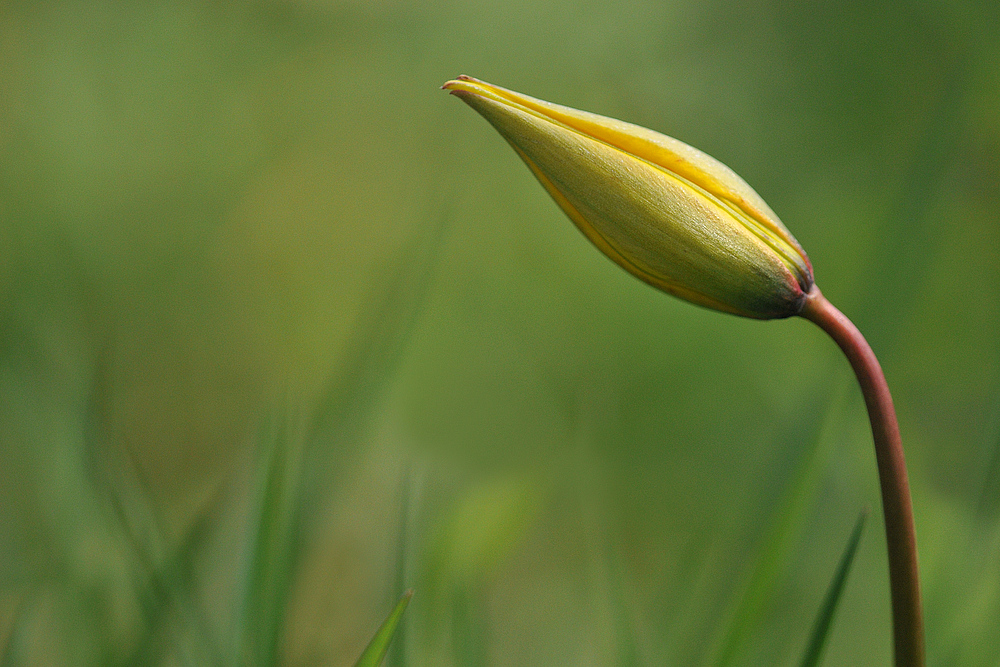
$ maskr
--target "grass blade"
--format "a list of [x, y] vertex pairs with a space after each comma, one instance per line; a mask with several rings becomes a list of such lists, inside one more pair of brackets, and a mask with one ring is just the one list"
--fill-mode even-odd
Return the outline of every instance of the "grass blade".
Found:
[[977, 516], [988, 521], [995, 517], [1000, 506], [1000, 392], [998, 392], [993, 412], [992, 425], [989, 431], [987, 445], [991, 450], [990, 459], [985, 468], [986, 472], [981, 483], [978, 501], [976, 505]]
[[12, 622], [0, 646], [0, 667], [14, 667], [21, 662], [17, 647], [21, 642], [22, 628], [25, 611], [27, 606], [26, 597], [22, 597], [17, 604], [13, 616]]
[[292, 419], [286, 415], [279, 418], [269, 437], [271, 441], [262, 444], [262, 453], [267, 457], [257, 489], [257, 503], [253, 537], [248, 550], [244, 583], [243, 611], [237, 648], [246, 663], [261, 666], [278, 664], [286, 607], [297, 565], [301, 536], [301, 442], [293, 432]]
[[[112, 504], [114, 511], [120, 518], [124, 535], [131, 550], [137, 600], [143, 623], [143, 629], [124, 664], [135, 665], [155, 665], [163, 662], [165, 652], [172, 649], [181, 664], [222, 665], [222, 659], [211, 625], [202, 612], [196, 593], [192, 574], [196, 557], [201, 551], [216, 517], [218, 497], [214, 498], [198, 516], [180, 540], [161, 556], [154, 555], [152, 547], [144, 542], [134, 527], [127, 523], [127, 514], [121, 498], [113, 497]], [[162, 629], [170, 624], [170, 615], [175, 615], [179, 626], [170, 630], [170, 641], [161, 641]], [[141, 526], [147, 532], [158, 531], [159, 521]], [[181, 639], [186, 633], [195, 643], [189, 648]], [[162, 535], [157, 532], [152, 538], [163, 544]], [[184, 654], [193, 650], [196, 657], [183, 658]]]
[[451, 593], [452, 648], [455, 664], [465, 667], [488, 667], [488, 634], [487, 623], [483, 615], [483, 606], [477, 603], [480, 597], [478, 590], [472, 590], [467, 586], [462, 586]]
[[839, 600], [842, 593], [855, 555], [858, 547], [868, 513], [867, 509], [860, 513], [832, 581], [824, 599], [815, 623], [807, 650], [801, 663], [801, 667], [816, 667], [819, 663], [826, 640], [829, 633]]
[[[404, 590], [410, 575], [412, 542], [411, 531], [411, 523], [418, 500], [418, 494], [420, 483], [420, 475], [414, 472], [411, 467], [407, 467], [402, 476], [400, 488], [400, 518], [398, 530], [395, 571], [395, 585], [393, 590]], [[385, 659], [385, 667], [407, 667], [407, 622], [398, 627], [395, 636], [396, 640]]]
[[397, 626], [413, 594], [412, 588], [406, 592], [397, 603], [392, 611], [383, 623], [356, 663], [354, 667], [379, 667], [387, 652]]
[[210, 623], [203, 613], [195, 587], [193, 573], [197, 556], [201, 553], [213, 524], [217, 520], [221, 493], [217, 492], [196, 516], [192, 524], [175, 544], [166, 539], [163, 527], [166, 523], [155, 505], [153, 493], [137, 462], [128, 450], [116, 455], [101, 418], [109, 401], [108, 361], [102, 355], [95, 367], [96, 374], [85, 415], [83, 448], [84, 464], [92, 489], [103, 499], [110, 512], [100, 517], [106, 522], [108, 532], [123, 537], [122, 562], [132, 582], [131, 590], [137, 604], [139, 627], [131, 644], [111, 644], [107, 659], [125, 665], [160, 665], [170, 656], [179, 665], [222, 665], [222, 657]]
[[708, 664], [718, 667], [728, 667], [734, 663], [754, 629], [759, 623], [772, 597], [775, 585], [791, 550], [797, 542], [802, 532], [808, 510], [813, 506], [819, 485], [819, 479], [826, 467], [832, 451], [832, 434], [836, 433], [848, 394], [846, 382], [842, 381], [839, 389], [835, 391], [821, 425], [801, 459], [785, 491], [770, 528], [762, 541], [757, 559], [741, 598], [730, 615], [730, 621]]
[[315, 508], [322, 506], [315, 497], [330, 493], [330, 470], [335, 463], [332, 458], [355, 448], [343, 446], [358, 439], [379, 400], [392, 380], [411, 333], [417, 323], [432, 282], [438, 254], [448, 221], [448, 212], [443, 211], [436, 224], [429, 225], [410, 239], [393, 264], [386, 268], [386, 276], [379, 293], [372, 296], [372, 305], [358, 316], [337, 366], [331, 372], [314, 405], [305, 417], [303, 437], [305, 461], [300, 499], [302, 524], [308, 526], [315, 520]]
[[618, 657], [616, 664], [620, 667], [640, 667], [646, 663], [642, 658], [634, 627], [628, 607], [626, 597], [626, 574], [619, 553], [609, 547], [606, 551], [606, 557], [608, 561], [610, 594]]
[[430, 287], [448, 217], [445, 211], [433, 227], [414, 236], [400, 254], [394, 266], [388, 268], [381, 295], [374, 298], [375, 305], [362, 314], [351, 337], [339, 368], [330, 376], [311, 419], [308, 436], [311, 441], [329, 437], [332, 431], [357, 429], [367, 409], [382, 392], [403, 352], [406, 341], [418, 318]]

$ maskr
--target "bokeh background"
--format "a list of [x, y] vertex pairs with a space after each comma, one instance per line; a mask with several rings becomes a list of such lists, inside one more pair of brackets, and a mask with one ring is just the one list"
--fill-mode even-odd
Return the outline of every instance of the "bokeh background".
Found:
[[858, 512], [873, 509], [828, 644], [825, 665], [888, 665], [890, 616], [877, 480], [863, 405], [846, 363], [819, 330], [805, 321], [756, 322], [709, 312], [665, 296], [630, 277], [589, 246], [490, 126], [438, 87], [461, 72], [549, 100], [640, 123], [695, 145], [733, 167], [771, 204], [809, 253], [823, 292], [858, 324], [880, 356], [897, 403], [914, 492], [931, 665], [999, 665], [1000, 578], [1000, 24], [995, 3], [944, 0], [832, 3], [781, 0], [576, 2], [337, 1], [161, 2], [2, 2], [0, 14], [0, 657], [13, 665], [206, 664], [351, 665], [404, 588], [416, 588], [391, 665], [796, 665]]

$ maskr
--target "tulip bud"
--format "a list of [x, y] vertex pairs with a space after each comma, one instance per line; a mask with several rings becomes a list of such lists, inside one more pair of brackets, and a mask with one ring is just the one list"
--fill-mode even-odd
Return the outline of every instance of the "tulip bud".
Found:
[[481, 114], [511, 145], [566, 214], [600, 251], [638, 278], [666, 292], [702, 306], [757, 319], [783, 318], [798, 314], [813, 284], [812, 267], [804, 251], [759, 195], [735, 173], [715, 159], [675, 139], [635, 125], [531, 98], [463, 75], [442, 86]]

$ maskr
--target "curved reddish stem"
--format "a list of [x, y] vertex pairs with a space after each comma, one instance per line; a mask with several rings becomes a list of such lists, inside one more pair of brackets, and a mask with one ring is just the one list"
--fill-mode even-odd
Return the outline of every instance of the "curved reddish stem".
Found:
[[847, 357], [858, 379], [867, 407], [872, 430], [880, 481], [887, 545], [892, 607], [896, 667], [922, 667], [925, 663], [923, 628], [915, 535], [910, 491], [898, 424], [891, 396], [879, 363], [867, 342], [851, 321], [825, 299], [817, 287], [813, 287], [800, 314], [816, 324], [833, 338]]

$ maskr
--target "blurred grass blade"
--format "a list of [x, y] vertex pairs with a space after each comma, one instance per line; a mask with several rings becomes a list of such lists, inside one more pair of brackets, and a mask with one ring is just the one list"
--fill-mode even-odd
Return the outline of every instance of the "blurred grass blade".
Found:
[[832, 434], [839, 430], [835, 427], [844, 411], [848, 385], [844, 375], [839, 386], [833, 393], [821, 425], [802, 457], [786, 489], [773, 521], [761, 544], [757, 559], [741, 598], [731, 613], [729, 622], [709, 664], [724, 667], [731, 665], [744, 647], [744, 643], [761, 620], [768, 604], [772, 599], [776, 582], [783, 566], [802, 531], [808, 509], [812, 506], [819, 487], [819, 477], [826, 468], [832, 449]]
[[989, 521], [995, 517], [1000, 506], [1000, 391], [998, 391], [993, 411], [992, 424], [987, 437], [987, 447], [991, 450], [983, 479], [980, 486], [979, 497], [976, 505], [977, 515], [982, 519]]
[[342, 357], [342, 364], [330, 376], [311, 421], [308, 437], [312, 440], [329, 436], [332, 430], [356, 428], [365, 411], [392, 376], [391, 371], [401, 356], [405, 342], [417, 319], [430, 285], [448, 218], [447, 213], [442, 213], [437, 223], [428, 231], [415, 234], [401, 252], [394, 266], [388, 268], [382, 294], [374, 299], [375, 305], [361, 314]]
[[483, 613], [483, 606], [475, 603], [479, 600], [478, 591], [462, 585], [454, 590], [451, 597], [452, 645], [454, 664], [466, 667], [488, 667], [488, 632], [487, 623]]
[[956, 56], [941, 60], [936, 90], [929, 93], [930, 106], [922, 131], [915, 135], [910, 163], [906, 166], [900, 189], [887, 216], [881, 243], [872, 249], [877, 257], [894, 256], [892, 271], [886, 271], [875, 263], [869, 265], [867, 280], [878, 280], [881, 292], [894, 294], [894, 299], [880, 301], [878, 327], [873, 327], [869, 337], [874, 348], [880, 350], [883, 365], [887, 361], [885, 352], [892, 353], [900, 347], [892, 342], [902, 340], [903, 327], [913, 319], [915, 305], [933, 262], [935, 249], [941, 247], [941, 234], [945, 226], [938, 224], [934, 209], [942, 195], [942, 184], [956, 155], [964, 127], [968, 122], [971, 74], [976, 59], [958, 50]]
[[610, 593], [615, 630], [619, 667], [640, 667], [644, 664], [637, 639], [635, 628], [628, 607], [626, 599], [626, 574], [619, 555], [617, 551], [608, 547], [605, 551], [608, 562]]
[[132, 580], [141, 627], [128, 651], [116, 646], [117, 659], [127, 665], [160, 665], [169, 657], [183, 665], [222, 665], [222, 658], [217, 641], [197, 599], [193, 577], [196, 558], [202, 551], [213, 524], [217, 521], [221, 495], [218, 491], [211, 497], [179, 540], [171, 544], [164, 536], [165, 521], [153, 500], [154, 494], [129, 449], [116, 456], [108, 446], [110, 440], [100, 419], [109, 400], [108, 363], [105, 350], [95, 368], [95, 378], [86, 413], [84, 449], [87, 469], [94, 488], [104, 496], [111, 511], [109, 529], [123, 537], [125, 562]]
[[401, 255], [386, 279], [382, 298], [363, 313], [352, 334], [340, 368], [332, 373], [317, 405], [308, 415], [294, 415], [291, 408], [276, 416], [268, 442], [262, 437], [261, 451], [267, 458], [263, 479], [259, 482], [256, 529], [247, 553], [242, 617], [238, 627], [237, 649], [247, 663], [259, 666], [277, 664], [285, 612], [297, 564], [301, 535], [312, 519], [311, 514], [321, 504], [310, 501], [315, 494], [329, 492], [329, 479], [324, 459], [340, 449], [314, 446], [320, 441], [334, 436], [348, 442], [363, 425], [364, 416], [392, 375], [391, 369], [400, 356], [408, 333], [416, 319], [429, 283], [446, 220], [443, 215], [439, 224], [427, 232], [417, 234]]
[[309, 415], [304, 437], [304, 456], [309, 462], [304, 467], [300, 502], [303, 523], [308, 524], [320, 502], [313, 502], [316, 495], [330, 493], [330, 458], [344, 453], [345, 447], [318, 445], [322, 444], [355, 442], [386, 387], [393, 379], [395, 368], [401, 358], [410, 333], [416, 323], [431, 284], [441, 243], [448, 221], [448, 214], [445, 210], [439, 215], [437, 224], [427, 224], [409, 240], [392, 266], [386, 267], [386, 277], [380, 288], [382, 292], [372, 295], [372, 305], [361, 312], [353, 326], [338, 364], [329, 375]]
[[399, 622], [413, 594], [412, 588], [406, 592], [397, 603], [392, 611], [383, 623], [356, 663], [354, 667], [378, 667], [384, 658]]
[[[120, 518], [126, 539], [131, 548], [135, 568], [136, 594], [143, 621], [143, 631], [136, 641], [126, 665], [161, 664], [164, 659], [163, 652], [173, 647], [182, 664], [201, 664], [222, 665], [222, 657], [210, 624], [205, 617], [198, 602], [192, 574], [196, 557], [201, 551], [216, 520], [219, 496], [215, 496], [196, 518], [191, 526], [178, 542], [161, 557], [157, 557], [151, 546], [144, 542], [133, 526], [127, 523], [126, 512], [121, 498], [114, 496], [112, 500], [112, 507]], [[186, 661], [181, 658], [185, 652], [178, 636], [168, 643], [159, 636], [164, 625], [168, 623], [171, 614], [175, 614], [180, 625], [178, 633], [188, 632], [196, 644], [192, 648], [198, 657]], [[157, 529], [161, 522], [153, 520], [143, 528], [149, 532]], [[156, 533], [152, 539], [162, 544], [162, 534]]]
[[839, 600], [842, 593], [862, 535], [864, 526], [868, 513], [867, 509], [860, 513], [839, 564], [834, 577], [827, 592], [817, 617], [806, 653], [801, 663], [801, 667], [816, 667], [819, 663], [825, 643], [829, 633]]
[[[601, 589], [594, 594], [607, 599], [608, 627], [612, 630], [614, 663], [618, 667], [640, 667], [645, 664], [642, 658], [635, 626], [629, 608], [627, 591], [629, 582], [628, 575], [622, 559], [621, 552], [610, 534], [607, 517], [601, 514], [592, 502], [585, 509], [590, 527], [588, 541], [593, 554], [590, 558], [599, 563], [599, 581], [595, 576], [595, 586]], [[587, 479], [583, 490], [593, 487], [595, 483]]]
[[22, 626], [24, 621], [25, 609], [27, 605], [26, 597], [22, 597], [16, 605], [11, 624], [2, 640], [2, 645], [0, 645], [0, 667], [12, 667], [22, 663], [17, 648], [22, 641]]
[[244, 581], [242, 618], [237, 630], [240, 634], [236, 648], [245, 663], [260, 667], [277, 664], [288, 599], [297, 565], [301, 533], [300, 483], [301, 479], [301, 440], [292, 435], [292, 419], [286, 414], [280, 416], [261, 446], [266, 461], [257, 491], [256, 522], [248, 548]]
[[[411, 537], [411, 519], [414, 515], [418, 492], [421, 484], [421, 476], [408, 465], [402, 476], [400, 486], [400, 518], [398, 530], [395, 570], [395, 585], [393, 590], [404, 590], [410, 576], [411, 550], [413, 541]], [[407, 667], [407, 624], [403, 623], [398, 629], [395, 635], [396, 640], [388, 654], [385, 661], [386, 667]]]

